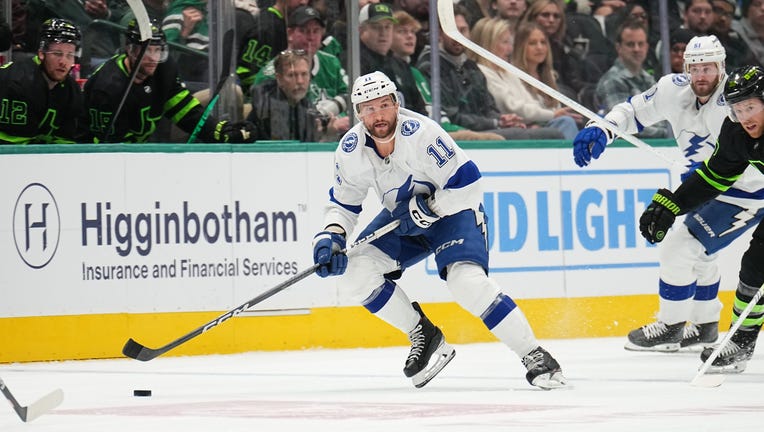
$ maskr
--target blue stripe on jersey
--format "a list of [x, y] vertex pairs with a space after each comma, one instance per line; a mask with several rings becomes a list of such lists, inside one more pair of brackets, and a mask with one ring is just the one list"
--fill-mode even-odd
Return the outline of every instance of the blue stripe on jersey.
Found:
[[486, 311], [481, 316], [481, 318], [488, 329], [491, 330], [495, 327], [516, 308], [516, 305], [512, 299], [501, 292], [496, 298]]
[[331, 202], [335, 203], [345, 209], [356, 214], [360, 214], [362, 210], [362, 206], [360, 205], [354, 206], [345, 204], [340, 202], [334, 197], [333, 188], [333, 187], [329, 189], [330, 202]]
[[682, 286], [672, 285], [665, 282], [661, 279], [659, 282], [659, 296], [664, 299], [674, 301], [680, 301], [690, 299], [693, 295], [696, 288], [696, 283], [694, 282], [688, 285]]
[[756, 191], [752, 192], [740, 190], [740, 189], [731, 188], [726, 191], [722, 193], [722, 195], [730, 197], [748, 199], [752, 199], [759, 200], [764, 199], [764, 189], [760, 189]]
[[[637, 127], [637, 133], [641, 132], [644, 128], [644, 127], [639, 121], [636, 117], [634, 119], [636, 123]], [[628, 103], [630, 103], [632, 98], [631, 95], [627, 100]]]
[[721, 283], [717, 282], [708, 286], [697, 285], [695, 293], [694, 300], [698, 300], [702, 301], [713, 300], [717, 297], [720, 284]]
[[376, 289], [364, 302], [363, 306], [372, 313], [376, 313], [384, 307], [392, 296], [396, 287], [394, 282], [387, 280], [386, 279], [382, 286]]
[[473, 183], [478, 180], [481, 176], [479, 169], [472, 161], [468, 161], [458, 168], [455, 174], [449, 179], [444, 188], [445, 189], [456, 189], [464, 187]]

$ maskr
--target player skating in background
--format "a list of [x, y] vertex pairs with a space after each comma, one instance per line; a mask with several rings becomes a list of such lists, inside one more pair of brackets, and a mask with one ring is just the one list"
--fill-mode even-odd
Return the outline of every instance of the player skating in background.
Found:
[[[179, 78], [176, 63], [170, 58], [165, 36], [162, 30], [151, 24], [152, 35], [144, 55], [139, 64], [138, 59], [142, 44], [137, 20], [132, 20], [128, 25], [125, 33], [126, 45], [124, 54], [116, 55], [100, 66], [87, 81], [84, 88], [86, 105], [90, 119], [90, 130], [96, 142], [103, 141], [105, 136], [107, 142], [146, 142], [155, 131], [157, 121], [163, 116], [171, 120], [185, 132], [191, 133], [204, 112], [204, 107], [191, 94]], [[217, 120], [209, 115], [202, 127], [200, 137], [209, 142], [241, 143], [255, 141], [249, 137], [255, 126], [247, 122], [232, 123]], [[125, 91], [132, 71], [135, 66], [139, 69], [123, 108], [113, 127], [113, 131], [106, 131]]]
[[[403, 371], [418, 388], [429, 382], [454, 356], [454, 349], [447, 344], [441, 330], [430, 322], [417, 303], [412, 303], [394, 279], [409, 267], [433, 254], [440, 274], [458, 303], [474, 315], [480, 317], [487, 327], [519, 356], [527, 369], [526, 379], [533, 385], [544, 388], [563, 387], [565, 380], [558, 362], [540, 346], [523, 314], [511, 298], [502, 292], [496, 282], [487, 276], [488, 256], [479, 169], [436, 122], [399, 106], [395, 84], [380, 71], [358, 77], [353, 86], [351, 95], [354, 111], [360, 122], [344, 135], [335, 153], [334, 181], [324, 219], [324, 229], [314, 237], [314, 262], [321, 265], [316, 272], [322, 277], [345, 274], [338, 285], [376, 316], [409, 335], [412, 346]], [[384, 208], [361, 233], [362, 237], [395, 220], [401, 224], [394, 232], [355, 248], [350, 259], [344, 254], [347, 234], [353, 232], [369, 189], [374, 188]]]
[[40, 45], [36, 56], [7, 64], [0, 68], [0, 101], [2, 105], [0, 119], [0, 144], [22, 144], [73, 143], [84, 138], [87, 133], [87, 128], [82, 93], [77, 83], [69, 74], [81, 51], [81, 34], [79, 29], [69, 21], [62, 19], [49, 19], [43, 23], [40, 33]]
[[[625, 348], [630, 350], [671, 351], [698, 345], [707, 346], [718, 339], [718, 323], [721, 304], [718, 299], [720, 275], [716, 260], [718, 252], [759, 222], [764, 215], [764, 178], [751, 167], [735, 184], [715, 199], [689, 213], [684, 220], [666, 239], [660, 249], [659, 310], [656, 321], [630, 332]], [[645, 126], [664, 120], [670, 123], [677, 143], [689, 169], [687, 175], [713, 153], [721, 126], [729, 111], [723, 99], [725, 51], [715, 36], [696, 36], [688, 42], [684, 55], [684, 74], [670, 74], [663, 77], [650, 89], [616, 106], [604, 118], [627, 133], [635, 133]], [[575, 162], [582, 167], [588, 165], [592, 158], [598, 158], [614, 138], [612, 134], [593, 124], [580, 131], [573, 144]]]
[[[724, 86], [724, 96], [730, 109], [730, 117], [725, 119], [720, 132], [716, 150], [711, 157], [686, 178], [674, 193], [666, 189], [659, 189], [640, 219], [640, 230], [645, 238], [652, 243], [661, 242], [677, 216], [685, 214], [729, 190], [746, 170], [752, 170], [761, 178], [764, 173], [764, 146], [761, 142], [764, 132], [764, 71], [758, 66], [748, 66], [733, 70]], [[725, 372], [742, 372], [753, 353], [758, 335], [764, 319], [764, 297], [762, 297], [714, 361], [710, 370]], [[732, 314], [733, 324], [764, 283], [764, 225], [759, 221], [748, 248], [743, 254]], [[707, 347], [701, 354], [701, 360], [705, 362], [714, 350]]]

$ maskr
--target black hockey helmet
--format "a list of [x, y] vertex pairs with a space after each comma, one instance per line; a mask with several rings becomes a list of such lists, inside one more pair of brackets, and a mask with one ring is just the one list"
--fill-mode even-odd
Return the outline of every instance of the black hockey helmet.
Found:
[[730, 106], [738, 102], [748, 99], [757, 97], [764, 100], [764, 70], [759, 66], [745, 66], [734, 69], [730, 74], [724, 86], [724, 95], [727, 105]]
[[[136, 19], [131, 19], [127, 26], [125, 34], [127, 44], [141, 44], [141, 36], [139, 26]], [[163, 31], [153, 22], [151, 24], [151, 37], [149, 45], [166, 46], [166, 37]]]
[[58, 18], [52, 18], [45, 21], [42, 25], [40, 36], [40, 41], [39, 50], [46, 51], [51, 43], [67, 43], [75, 45], [78, 57], [80, 55], [81, 43], [81, 32], [74, 24], [67, 20]]
[[[165, 33], [153, 21], [151, 24], [151, 37], [149, 40], [149, 45], [161, 47], [161, 54], [158, 60], [159, 62], [163, 62], [167, 60], [169, 53]], [[126, 42], [127, 45], [142, 45], [141, 36], [139, 26], [136, 19], [131, 19], [127, 26], [125, 34]]]

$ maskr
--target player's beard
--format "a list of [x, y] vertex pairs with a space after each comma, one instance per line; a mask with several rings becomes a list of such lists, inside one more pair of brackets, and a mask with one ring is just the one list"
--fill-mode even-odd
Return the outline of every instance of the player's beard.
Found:
[[710, 96], [713, 93], [717, 86], [719, 81], [718, 77], [711, 81], [706, 81], [699, 87], [696, 81], [691, 82], [691, 87], [696, 96], [701, 98]]
[[[373, 139], [383, 141], [388, 139], [394, 134], [397, 121], [395, 119], [392, 123], [379, 121], [375, 123], [369, 132]], [[386, 123], [386, 127], [382, 128], [381, 125]], [[378, 124], [381, 127], [377, 127]]]

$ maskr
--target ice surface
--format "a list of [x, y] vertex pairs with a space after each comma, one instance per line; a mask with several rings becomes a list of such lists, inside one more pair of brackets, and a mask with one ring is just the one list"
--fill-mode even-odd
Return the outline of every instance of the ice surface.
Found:
[[[759, 427], [763, 415], [764, 361], [756, 354], [743, 374], [729, 376], [721, 387], [708, 389], [688, 385], [701, 363], [697, 352], [672, 354], [627, 352], [623, 348], [624, 338], [546, 340], [541, 342], [560, 362], [571, 387], [547, 392], [527, 385], [520, 360], [507, 348], [499, 343], [456, 345], [456, 356], [440, 375], [422, 389], [415, 389], [401, 371], [409, 347], [342, 350], [315, 350], [192, 357], [161, 357], [146, 363], [125, 359], [14, 364], [0, 365], [0, 375], [23, 406], [58, 387], [64, 389], [65, 401], [55, 410], [28, 424], [21, 423], [9, 405], [0, 411], [0, 431], [132, 432], [261, 431], [441, 431], [724, 431]], [[133, 397], [133, 389], [152, 389], [153, 397]]]

